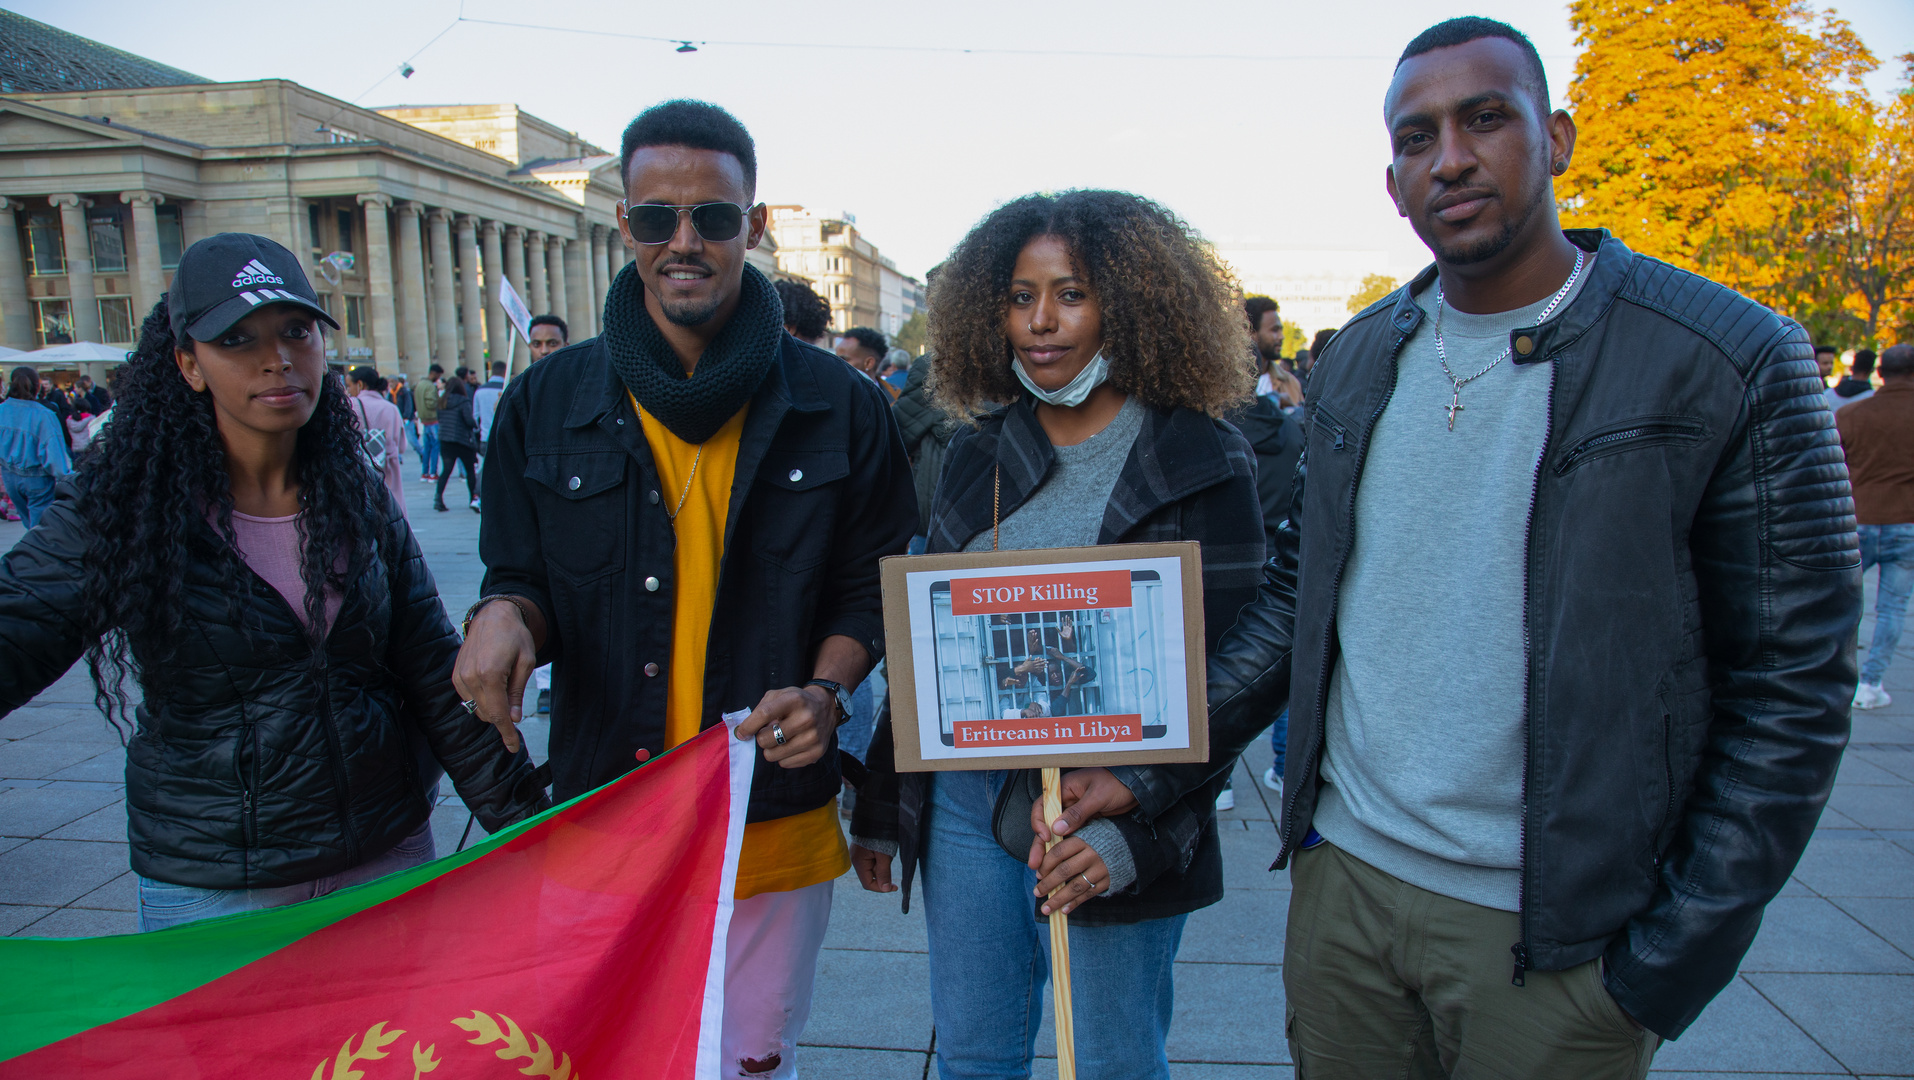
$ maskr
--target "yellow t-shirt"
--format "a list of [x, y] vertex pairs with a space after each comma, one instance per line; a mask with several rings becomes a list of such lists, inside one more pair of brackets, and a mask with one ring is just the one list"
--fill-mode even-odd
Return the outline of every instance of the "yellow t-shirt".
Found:
[[[633, 401], [658, 470], [664, 506], [675, 513], [674, 607], [665, 734], [667, 750], [695, 736], [701, 730], [706, 652], [742, 431], [748, 407], [741, 409], [701, 446], [684, 442]], [[850, 866], [835, 799], [817, 809], [780, 819], [746, 825], [734, 897], [742, 899], [765, 892], [796, 890], [841, 876]]]

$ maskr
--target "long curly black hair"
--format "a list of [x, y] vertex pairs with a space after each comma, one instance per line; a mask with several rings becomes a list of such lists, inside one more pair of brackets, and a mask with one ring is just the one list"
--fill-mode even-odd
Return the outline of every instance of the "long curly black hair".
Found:
[[1043, 235], [1061, 238], [1100, 306], [1110, 385], [1155, 408], [1185, 407], [1219, 416], [1251, 395], [1255, 379], [1246, 324], [1228, 272], [1209, 245], [1167, 208], [1140, 196], [1121, 191], [1073, 190], [1057, 194], [1034, 194], [1011, 201], [989, 214], [962, 240], [939, 270], [928, 297], [930, 351], [936, 358], [928, 380], [933, 398], [949, 414], [969, 421], [990, 404], [1013, 401], [1025, 392], [1010, 368], [1011, 348], [1004, 328], [1015, 261], [1028, 242]]
[[[167, 302], [162, 299], [144, 321], [138, 347], [116, 374], [118, 391], [112, 416], [79, 464], [74, 478], [77, 510], [89, 527], [80, 617], [89, 641], [86, 658], [98, 706], [122, 736], [127, 732], [126, 679], [136, 676], [147, 696], [166, 693], [165, 669], [183, 629], [183, 593], [190, 565], [212, 565], [219, 578], [233, 625], [248, 627], [242, 616], [247, 597], [271, 589], [245, 566], [237, 551], [229, 473], [210, 391], [195, 392], [178, 370]], [[305, 587], [304, 615], [315, 665], [323, 661], [326, 589], [345, 595], [366, 570], [386, 542], [386, 532], [341, 379], [328, 372], [314, 413], [297, 434], [294, 469], [300, 492], [301, 577]]]

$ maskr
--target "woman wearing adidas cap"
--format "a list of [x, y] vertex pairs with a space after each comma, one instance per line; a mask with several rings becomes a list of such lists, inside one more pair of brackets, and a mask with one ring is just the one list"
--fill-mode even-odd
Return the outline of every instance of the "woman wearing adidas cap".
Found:
[[197, 242], [183, 256], [168, 294], [145, 319], [139, 346], [119, 372], [116, 416], [35, 529], [0, 562], [0, 716], [31, 699], [85, 655], [101, 710], [124, 735], [129, 708], [125, 679], [136, 680], [142, 700], [132, 710], [126, 786], [132, 868], [139, 874], [140, 928], [153, 930], [205, 917], [299, 901], [433, 858], [430, 796], [442, 767], [486, 827], [494, 830], [548, 805], [510, 725], [496, 730], [464, 710], [449, 678], [458, 643], [406, 521], [365, 463], [342, 382], [327, 369], [322, 325], [334, 328], [293, 254], [265, 237], [226, 233]]

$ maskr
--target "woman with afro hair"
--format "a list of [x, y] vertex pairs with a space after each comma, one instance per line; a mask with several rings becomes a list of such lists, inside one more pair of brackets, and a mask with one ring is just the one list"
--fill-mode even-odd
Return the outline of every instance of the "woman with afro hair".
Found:
[[[125, 737], [131, 711], [125, 793], [142, 931], [309, 898], [434, 858], [429, 818], [442, 769], [490, 830], [548, 806], [510, 720], [489, 726], [464, 709], [450, 677], [459, 644], [407, 522], [367, 463], [340, 378], [327, 367], [322, 324], [334, 327], [291, 252], [264, 237], [220, 233], [184, 253], [169, 292], [145, 319], [138, 348], [119, 370], [116, 411], [36, 528], [0, 564], [0, 716], [30, 700], [85, 655], [99, 708]], [[130, 707], [127, 680], [136, 680], [141, 701]]]
[[[1164, 207], [1129, 193], [1085, 190], [1017, 199], [987, 216], [958, 246], [937, 275], [929, 300], [932, 399], [964, 423], [951, 443], [927, 523], [929, 553], [1195, 540], [1202, 544], [1205, 640], [1218, 641], [1259, 586], [1264, 539], [1252, 448], [1221, 416], [1249, 397], [1255, 379], [1246, 327], [1226, 273], [1207, 246]], [[865, 889], [892, 892], [891, 863], [898, 856], [907, 911], [912, 877], [922, 871], [939, 1073], [945, 1077], [1028, 1078], [1049, 970], [1047, 936], [1037, 919], [1056, 906], [1069, 913], [1078, 1074], [1106, 1080], [1164, 1080], [1174, 960], [1187, 914], [1222, 898], [1222, 862], [1213, 804], [1223, 776], [1152, 818], [1136, 812], [1084, 822], [1046, 854], [1037, 770], [896, 773], [888, 715], [870, 751], [871, 776], [855, 807], [853, 864]], [[1028, 677], [1051, 687], [1046, 709], [1070, 708], [1073, 667], [1054, 656]], [[1102, 770], [1077, 770], [1065, 780], [1069, 787]]]

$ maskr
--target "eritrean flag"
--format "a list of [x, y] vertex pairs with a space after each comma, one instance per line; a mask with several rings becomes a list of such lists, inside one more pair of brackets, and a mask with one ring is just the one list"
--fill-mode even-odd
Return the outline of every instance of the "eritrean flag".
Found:
[[635, 1077], [698, 1080], [718, 1076], [726, 939], [755, 750], [718, 725], [611, 784], [431, 864], [307, 902], [144, 934], [88, 939], [0, 939], [0, 1077], [358, 1080], [527, 1076], [558, 1080]]

